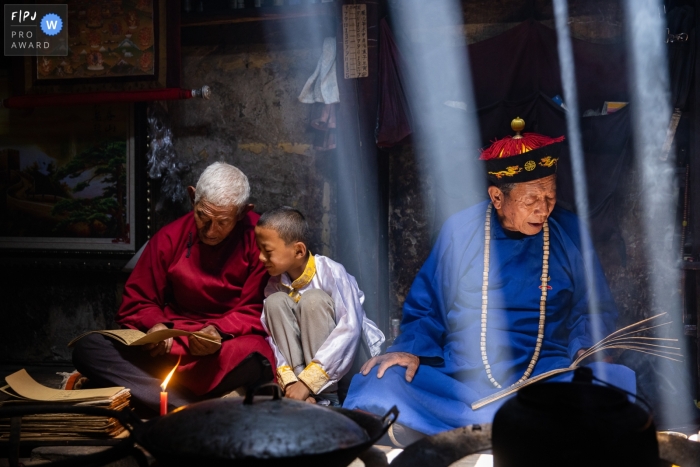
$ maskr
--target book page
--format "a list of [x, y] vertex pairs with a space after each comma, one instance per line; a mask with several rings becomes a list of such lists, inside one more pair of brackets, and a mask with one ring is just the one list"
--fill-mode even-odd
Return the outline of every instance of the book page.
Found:
[[484, 398], [480, 399], [473, 403], [471, 405], [472, 410], [476, 410], [495, 401], [512, 394], [524, 387], [537, 382], [559, 374], [575, 370], [575, 367], [567, 367], [569, 368], [554, 369], [531, 378], [519, 383], [510, 386], [502, 390]]
[[147, 334], [140, 338], [126, 345], [142, 345], [152, 343], [156, 343], [169, 338], [172, 337], [193, 335], [203, 340], [215, 343], [220, 343], [220, 341], [215, 339], [210, 335], [199, 332], [192, 332], [174, 329], [164, 329]]
[[78, 336], [68, 343], [68, 347], [71, 347], [80, 339], [92, 333], [99, 333], [116, 340], [126, 345], [128, 345], [142, 337], [146, 334], [138, 330], [130, 329], [117, 329], [115, 330], [105, 330], [89, 331]]
[[174, 329], [165, 329], [153, 332], [149, 334], [144, 333], [138, 330], [130, 329], [117, 329], [115, 330], [105, 330], [91, 331], [81, 335], [71, 341], [67, 346], [71, 347], [81, 338], [91, 333], [98, 333], [114, 339], [128, 346], [136, 346], [159, 342], [172, 337], [194, 335], [201, 339], [211, 342], [220, 343], [220, 341], [213, 338], [212, 336], [198, 332], [192, 332]]
[[90, 399], [107, 399], [112, 397], [124, 389], [124, 387], [115, 387], [95, 389], [75, 390], [63, 390], [55, 389], [44, 386], [37, 382], [23, 369], [6, 377], [5, 380], [12, 390], [21, 396], [28, 399], [40, 401], [71, 402], [80, 401]]

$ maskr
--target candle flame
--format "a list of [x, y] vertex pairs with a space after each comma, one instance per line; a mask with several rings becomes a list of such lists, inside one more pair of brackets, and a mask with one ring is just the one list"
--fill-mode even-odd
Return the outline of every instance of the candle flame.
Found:
[[176, 364], [169, 373], [163, 382], [160, 387], [163, 392], [165, 392], [166, 388], [167, 385], [176, 370], [180, 363], [181, 359], [182, 356], [180, 355]]

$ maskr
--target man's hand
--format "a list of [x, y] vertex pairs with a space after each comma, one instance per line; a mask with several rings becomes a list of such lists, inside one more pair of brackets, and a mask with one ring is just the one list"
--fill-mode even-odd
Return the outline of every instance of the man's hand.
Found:
[[288, 385], [285, 390], [285, 397], [297, 400], [306, 401], [310, 398], [311, 393], [308, 387], [301, 381], [297, 381]]
[[[168, 339], [155, 343], [147, 344], [143, 346], [145, 351], [149, 351], [150, 355], [153, 357], [162, 355], [169, 354], [171, 350], [173, 342], [173, 338], [168, 338]], [[166, 325], [162, 323], [158, 323], [148, 330], [146, 334], [165, 329], [169, 329]]]
[[377, 372], [377, 377], [382, 378], [386, 370], [391, 366], [398, 365], [407, 368], [405, 376], [407, 382], [411, 382], [417, 371], [420, 363], [419, 357], [409, 353], [403, 352], [392, 352], [377, 356], [376, 356], [367, 361], [361, 368], [360, 372], [365, 376], [367, 375], [374, 366], [379, 365], [379, 368]]
[[189, 350], [191, 355], [198, 356], [204, 356], [212, 354], [219, 350], [221, 347], [221, 337], [218, 331], [212, 324], [199, 330], [198, 332], [211, 336], [211, 339], [219, 342], [213, 342], [199, 338], [194, 335], [188, 335]]

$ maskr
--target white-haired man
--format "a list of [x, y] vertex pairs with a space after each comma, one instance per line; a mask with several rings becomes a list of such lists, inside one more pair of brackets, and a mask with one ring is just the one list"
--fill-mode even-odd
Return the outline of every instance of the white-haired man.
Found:
[[258, 258], [260, 253], [256, 244], [254, 229], [259, 216], [252, 212], [253, 205], [248, 203], [250, 189], [247, 178], [239, 169], [224, 163], [214, 163], [205, 169], [195, 187], [188, 187], [194, 211], [163, 227], [149, 242], [125, 286], [122, 303], [115, 320], [122, 326], [147, 332], [168, 328], [204, 332], [221, 341], [221, 345], [193, 337], [172, 338], [140, 348], [126, 347], [99, 334], [90, 334], [77, 342], [73, 354], [73, 361], [78, 371], [96, 385], [123, 386], [131, 389], [132, 399], [137, 405], [157, 410], [159, 402], [159, 384], [181, 355], [182, 360], [175, 377], [168, 387], [170, 406], [180, 406], [204, 398], [219, 396], [234, 389], [273, 379], [270, 362], [273, 356], [260, 320], [265, 285], [269, 276]]

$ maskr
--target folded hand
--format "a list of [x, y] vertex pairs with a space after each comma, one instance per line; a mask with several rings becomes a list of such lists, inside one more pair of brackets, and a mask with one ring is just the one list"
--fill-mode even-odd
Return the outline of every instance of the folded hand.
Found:
[[301, 381], [297, 381], [288, 385], [285, 390], [285, 397], [298, 400], [305, 401], [310, 398], [311, 393], [308, 387]]
[[219, 350], [221, 346], [221, 337], [217, 330], [212, 324], [199, 330], [198, 332], [211, 336], [211, 340], [204, 339], [200, 338], [195, 335], [188, 335], [189, 350], [191, 355], [198, 356], [204, 356], [212, 354]]
[[[152, 357], [162, 355], [169, 354], [171, 350], [173, 342], [173, 338], [169, 338], [164, 340], [157, 343], [146, 344], [143, 346], [143, 350], [148, 351]], [[165, 329], [169, 329], [166, 325], [162, 323], [158, 323], [148, 330], [146, 334]]]

